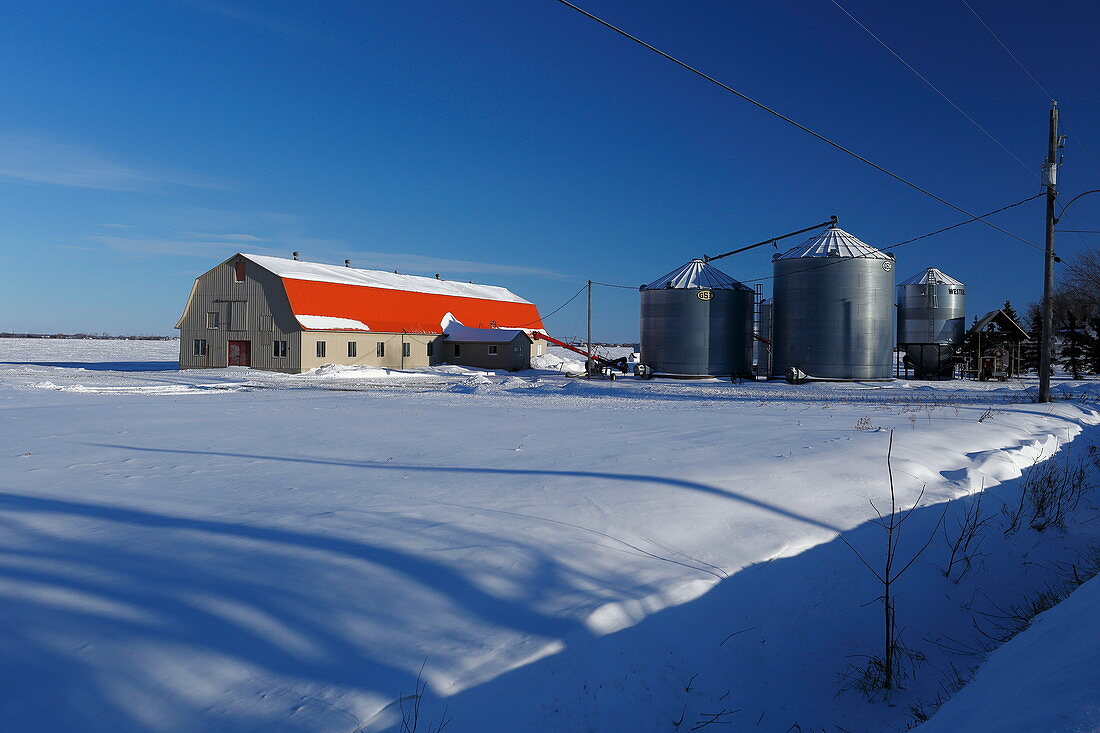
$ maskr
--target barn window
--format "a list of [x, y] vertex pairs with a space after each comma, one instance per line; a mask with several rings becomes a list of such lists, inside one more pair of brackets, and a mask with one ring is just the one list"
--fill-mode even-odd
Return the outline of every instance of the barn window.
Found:
[[234, 263], [234, 282], [241, 283], [245, 281], [246, 271], [246, 261], [238, 261]]
[[326, 356], [326, 341], [316, 341], [316, 357], [322, 358]]
[[376, 357], [381, 358], [385, 356], [385, 342], [377, 342], [376, 347]]
[[348, 358], [355, 358], [357, 355], [357, 343], [353, 341], [349, 341], [347, 345]]
[[206, 312], [206, 327], [209, 329], [218, 329], [220, 324], [220, 316], [219, 312]]
[[283, 340], [277, 340], [273, 342], [273, 357], [278, 358], [285, 358], [287, 355], [287, 341]]
[[193, 356], [207, 356], [207, 340], [203, 339], [194, 339], [193, 344]]
[[488, 355], [494, 356], [498, 354], [498, 349], [497, 345], [490, 345], [486, 348], [488, 348]]
[[454, 355], [455, 357], [459, 357], [461, 355], [460, 346], [459, 344], [454, 344]]
[[402, 357], [411, 357], [411, 344], [407, 343], [402, 343]]
[[428, 358], [434, 356], [434, 341], [428, 341], [426, 349]]

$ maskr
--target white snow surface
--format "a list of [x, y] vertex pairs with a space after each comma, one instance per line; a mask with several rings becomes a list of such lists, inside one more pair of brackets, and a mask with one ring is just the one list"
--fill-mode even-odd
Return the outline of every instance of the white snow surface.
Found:
[[1097, 630], [1100, 613], [1100, 577], [1095, 577], [1080, 587], [1066, 600], [1037, 617], [1029, 628], [992, 653], [973, 681], [947, 702], [929, 722], [919, 727], [920, 733], [950, 733], [981, 730], [1028, 733], [1035, 731], [1065, 731], [1092, 732], [1100, 729], [1100, 635]]
[[[888, 431], [894, 430], [894, 473], [903, 506], [925, 495], [906, 526], [913, 545], [935, 526], [945, 501], [984, 490], [992, 507], [1014, 504], [1022, 470], [1064, 447], [1086, 454], [1078, 435], [1099, 421], [1094, 383], [1060, 383], [1053, 405], [1029, 404], [1026, 384], [933, 383], [819, 384], [580, 380], [543, 368], [513, 375], [447, 366], [409, 372], [331, 366], [298, 376], [234, 369], [177, 371], [178, 342], [0, 340], [0, 523], [0, 671], [6, 682], [0, 713], [11, 730], [150, 731], [397, 731], [423, 668], [422, 726], [449, 717], [448, 731], [653, 731], [686, 730], [723, 709], [734, 728], [784, 732], [793, 726], [868, 731], [901, 728], [909, 702], [934, 692], [951, 659], [928, 639], [974, 635], [958, 609], [977, 595], [976, 587], [948, 582], [933, 565], [943, 551], [935, 544], [900, 585], [898, 614], [909, 644], [927, 653], [929, 670], [888, 705], [837, 690], [853, 655], [875, 653], [879, 619], [874, 582], [836, 534], [872, 555], [880, 540], [869, 499], [883, 505]], [[1080, 532], [1100, 533], [1094, 521], [1075, 532], [989, 539], [998, 561], [981, 574], [981, 593], [1004, 604], [1042, 583], [1041, 562], [1071, 556]]]
[[354, 285], [395, 290], [522, 303], [529, 302], [504, 287], [439, 279], [428, 277], [354, 268], [259, 255], [242, 253], [242, 256], [265, 268], [281, 278]]
[[347, 318], [331, 316], [303, 315], [296, 315], [295, 317], [301, 326], [306, 329], [315, 330], [347, 330], [370, 331], [369, 326], [359, 320]]

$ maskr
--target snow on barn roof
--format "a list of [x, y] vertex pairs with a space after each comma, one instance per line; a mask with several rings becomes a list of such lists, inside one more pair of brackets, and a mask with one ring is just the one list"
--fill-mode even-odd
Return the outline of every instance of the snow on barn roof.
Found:
[[535, 305], [502, 287], [450, 281], [427, 277], [358, 269], [258, 255], [240, 254], [231, 259], [244, 258], [280, 278], [292, 311], [304, 330], [442, 334], [442, 320], [448, 315], [472, 328], [509, 327], [513, 329], [543, 330], [541, 318]]
[[295, 315], [296, 319], [302, 327], [308, 330], [353, 330], [370, 331], [371, 329], [365, 324], [360, 321], [353, 319], [329, 316], [303, 315]]
[[825, 257], [886, 259], [893, 259], [892, 254], [885, 253], [862, 241], [853, 235], [837, 227], [831, 227], [785, 252], [773, 256], [772, 260]]
[[962, 286], [964, 284], [935, 268], [930, 267], [898, 283], [899, 286], [916, 285], [926, 285], [930, 284], [937, 285], [941, 284]]
[[444, 280], [428, 277], [354, 268], [242, 253], [242, 256], [258, 264], [281, 278], [340, 284], [344, 284], [431, 294], [455, 296], [521, 303], [529, 303], [504, 287]]
[[641, 286], [640, 290], [681, 289], [718, 289], [747, 290], [751, 289], [702, 259], [694, 259], [646, 285]]
[[447, 313], [441, 321], [440, 326], [442, 332], [448, 341], [479, 343], [509, 343], [522, 333], [530, 339], [532, 335], [522, 328], [505, 328], [501, 327], [485, 328], [476, 328], [463, 325], [452, 313]]

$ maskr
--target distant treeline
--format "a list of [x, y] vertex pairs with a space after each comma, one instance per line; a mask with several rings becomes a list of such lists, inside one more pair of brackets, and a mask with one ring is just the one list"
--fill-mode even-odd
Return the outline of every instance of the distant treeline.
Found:
[[0, 338], [26, 338], [49, 339], [68, 339], [127, 340], [160, 341], [174, 340], [176, 337], [156, 335], [112, 335], [104, 333], [92, 334], [85, 333], [67, 334], [47, 334], [0, 332]]

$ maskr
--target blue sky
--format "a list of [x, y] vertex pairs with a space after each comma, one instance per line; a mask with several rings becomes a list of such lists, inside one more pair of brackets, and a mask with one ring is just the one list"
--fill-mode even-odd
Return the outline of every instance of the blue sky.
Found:
[[[171, 333], [193, 278], [237, 250], [302, 257], [506, 285], [550, 313], [589, 279], [637, 286], [702, 253], [717, 253], [839, 215], [842, 228], [882, 247], [966, 218], [624, 40], [552, 0], [364, 0], [353, 2], [100, 0], [96, 2], [8, 2], [0, 16], [0, 330]], [[1025, 163], [1021, 165], [931, 90], [828, 0], [779, 2], [584, 0], [582, 6], [971, 211], [981, 213], [1039, 192], [1036, 174], [1045, 151], [1048, 99], [958, 0], [909, 3], [840, 2]], [[1100, 102], [1097, 98], [1099, 3], [969, 1], [1061, 105], [1070, 134], [1062, 176], [1062, 199], [1100, 185]], [[1021, 306], [1039, 297], [1042, 254], [979, 223], [897, 250], [899, 279], [932, 264], [967, 283], [970, 312], [985, 312], [1009, 297]], [[597, 289], [595, 328], [599, 340], [637, 339], [637, 292]], [[996, 218], [995, 222], [1041, 246], [1043, 203], [1039, 199]], [[744, 280], [770, 275], [770, 252], [763, 248], [721, 261], [722, 270]], [[582, 298], [547, 321], [556, 335], [580, 333]], [[1100, 195], [1075, 204], [1071, 216], [1080, 229], [1100, 229]], [[1064, 258], [1100, 242], [1100, 236], [1060, 234], [1058, 250]]]

